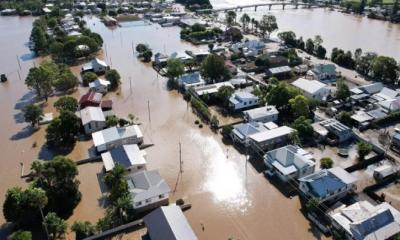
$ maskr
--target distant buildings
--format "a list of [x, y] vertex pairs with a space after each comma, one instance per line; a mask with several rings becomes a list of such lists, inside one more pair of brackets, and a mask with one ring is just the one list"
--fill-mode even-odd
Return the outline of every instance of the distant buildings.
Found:
[[364, 200], [365, 201], [360, 201], [348, 206], [343, 205], [331, 211], [329, 214], [332, 220], [333, 225], [336, 229], [344, 231], [347, 239], [364, 240], [371, 240], [380, 239], [378, 240], [394, 239], [395, 236], [400, 233], [400, 212], [389, 204], [385, 202], [375, 206]]
[[299, 186], [301, 193], [309, 198], [310, 197], [317, 199], [320, 203], [325, 202], [336, 201], [344, 197], [348, 194], [353, 192], [356, 188], [356, 179], [350, 174], [343, 169], [339, 167], [335, 167], [330, 169], [324, 169], [299, 179]]
[[315, 161], [312, 154], [297, 146], [291, 145], [287, 145], [287, 146], [273, 150], [267, 152], [264, 156], [264, 162], [267, 168], [267, 174], [271, 176], [275, 175], [279, 177], [283, 182], [287, 182], [292, 180], [296, 180], [301, 177], [306, 176], [314, 172], [315, 168]]
[[143, 142], [143, 135], [138, 125], [131, 125], [126, 127], [113, 127], [92, 133], [93, 142], [95, 147], [98, 152], [102, 152], [113, 149], [113, 148], [121, 146], [125, 144], [139, 144]]
[[158, 208], [144, 217], [143, 219], [149, 235], [152, 240], [198, 240], [189, 223], [183, 213], [180, 207], [175, 205], [171, 205], [169, 206], [165, 206]]
[[303, 92], [305, 96], [313, 99], [321, 101], [326, 100], [326, 99], [330, 94], [330, 90], [327, 85], [317, 80], [309, 80], [304, 78], [300, 78], [295, 81], [291, 84]]
[[170, 188], [164, 179], [162, 178], [157, 170], [153, 170], [149, 171], [141, 171], [129, 174], [126, 178], [128, 185], [128, 189], [131, 196], [133, 209], [138, 212], [142, 212], [148, 210], [159, 207], [159, 206], [168, 205]]

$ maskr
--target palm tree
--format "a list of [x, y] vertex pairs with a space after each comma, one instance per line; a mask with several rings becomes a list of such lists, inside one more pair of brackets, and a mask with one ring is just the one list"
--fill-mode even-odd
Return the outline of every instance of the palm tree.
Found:
[[236, 24], [236, 13], [233, 11], [228, 11], [225, 16], [226, 22], [228, 26], [232, 26], [235, 22]]
[[130, 195], [129, 194], [116, 199], [118, 200], [114, 202], [112, 206], [113, 208], [113, 212], [114, 212], [116, 217], [118, 217], [122, 225], [124, 223], [128, 220], [127, 218], [128, 214], [127, 214], [130, 209], [132, 209], [132, 204]]
[[247, 31], [246, 30], [250, 21], [250, 18], [248, 14], [245, 13], [241, 16], [240, 21], [242, 23], [243, 31]]

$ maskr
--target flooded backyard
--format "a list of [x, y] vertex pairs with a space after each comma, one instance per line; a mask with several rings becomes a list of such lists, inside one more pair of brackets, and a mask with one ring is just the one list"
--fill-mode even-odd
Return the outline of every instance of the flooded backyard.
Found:
[[[112, 67], [118, 70], [122, 78], [121, 88], [115, 93], [108, 93], [105, 98], [114, 100], [114, 112], [119, 116], [125, 118], [131, 113], [138, 117], [144, 136], [145, 143], [154, 143], [153, 147], [146, 149], [148, 165], [147, 169], [158, 169], [173, 191], [170, 196], [170, 202], [183, 197], [193, 208], [185, 213], [199, 239], [227, 239], [231, 237], [238, 239], [313, 239], [321, 237], [314, 234], [309, 223], [299, 210], [300, 204], [297, 197], [287, 198], [247, 161], [245, 156], [238, 153], [233, 147], [224, 145], [220, 137], [206, 127], [200, 130], [194, 122], [197, 118], [180, 94], [166, 90], [166, 79], [158, 75], [149, 64], [144, 64], [138, 61], [133, 50], [137, 43], [147, 43], [153, 50], [153, 54], [160, 52], [169, 54], [173, 52], [194, 49], [195, 47], [180, 40], [178, 27], [164, 28], [144, 22], [126, 22], [120, 27], [112, 30], [107, 28], [96, 18], [86, 18], [88, 26], [95, 32], [101, 34], [104, 40], [103, 57]], [[21, 171], [20, 162], [24, 163], [24, 172], [28, 172], [30, 164], [36, 159], [51, 159], [52, 155], [43, 146], [44, 142], [45, 126], [33, 133], [24, 122], [20, 110], [27, 102], [34, 101], [34, 95], [25, 87], [24, 80], [30, 68], [39, 63], [39, 59], [32, 59], [27, 43], [34, 18], [0, 17], [0, 31], [4, 33], [0, 39], [1, 59], [0, 72], [7, 74], [9, 81], [0, 85], [1, 114], [0, 129], [0, 150], [2, 154], [0, 158], [0, 203], [3, 204], [5, 191], [10, 187], [26, 185], [20, 177]], [[333, 17], [327, 12], [328, 18], [322, 18], [325, 13], [318, 9], [313, 18], [310, 10], [277, 11], [278, 23], [283, 30], [293, 30], [304, 37], [310, 37], [319, 34], [324, 38], [326, 47], [337, 46], [349, 49], [360, 47], [400, 58], [400, 30], [398, 26], [391, 29], [392, 33], [381, 37], [377, 36], [375, 41], [362, 41], [353, 35], [347, 34], [340, 39], [327, 35], [327, 27], [314, 27], [293, 19], [309, 19], [316, 24]], [[94, 222], [104, 214], [104, 190], [99, 183], [102, 169], [101, 162], [79, 166], [80, 189], [83, 195], [82, 200], [68, 221], [70, 224], [79, 219]], [[75, 149], [67, 156], [74, 160], [78, 160], [88, 157], [92, 141], [78, 141]], [[54, 112], [52, 105], [56, 98], [52, 96], [44, 107], [44, 112]], [[183, 173], [179, 175], [179, 143], [182, 144]], [[73, 95], [78, 98], [88, 89], [80, 87]], [[377, 22], [384, 31], [389, 31], [384, 22]], [[6, 229], [4, 225], [0, 229], [0, 237], [2, 240]], [[0, 214], [0, 224], [4, 224], [4, 217]], [[309, 29], [308, 35], [300, 33]], [[299, 33], [293, 28], [298, 24]], [[78, 73], [79, 66], [72, 68]], [[372, 35], [365, 32], [364, 38]], [[130, 237], [137, 238], [137, 232]]]

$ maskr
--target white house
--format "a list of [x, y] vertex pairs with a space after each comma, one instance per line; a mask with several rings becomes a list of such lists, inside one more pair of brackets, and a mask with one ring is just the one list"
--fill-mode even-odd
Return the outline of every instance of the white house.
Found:
[[220, 88], [224, 86], [228, 86], [234, 88], [234, 86], [228, 81], [224, 82], [221, 82], [213, 84], [209, 84], [201, 86], [194, 87], [194, 91], [198, 97], [206, 94], [213, 94], [217, 93]]
[[331, 118], [333, 119], [329, 119], [319, 122], [313, 123], [312, 125], [315, 132], [323, 139], [327, 137], [328, 133], [330, 133], [337, 139], [338, 143], [341, 143], [346, 141], [352, 138], [353, 134], [352, 129], [341, 123], [335, 119]]
[[183, 213], [180, 207], [176, 205], [171, 205], [169, 206], [163, 206], [154, 210], [143, 218], [146, 228], [151, 240], [198, 240], [189, 223]]
[[135, 172], [141, 170], [146, 170], [146, 153], [144, 150], [140, 150], [137, 144], [129, 144], [127, 145], [123, 145], [110, 150], [101, 154], [102, 159], [106, 172], [111, 171], [117, 164], [122, 166], [130, 172]]
[[97, 58], [96, 58], [90, 62], [90, 63], [83, 66], [82, 68], [82, 72], [92, 71], [96, 73], [103, 73], [109, 69], [109, 66], [103, 61]]
[[309, 80], [304, 78], [300, 78], [293, 82], [292, 81], [292, 85], [299, 89], [303, 92], [305, 96], [316, 100], [322, 101], [326, 99], [330, 93], [330, 90], [327, 85], [317, 80]]
[[97, 79], [94, 81], [89, 83], [89, 88], [94, 91], [100, 93], [104, 94], [108, 92], [109, 87], [111, 83], [109, 81], [101, 79]]
[[81, 120], [86, 134], [88, 134], [104, 129], [106, 126], [106, 120], [102, 110], [100, 107], [93, 107], [89, 106], [81, 110], [80, 113]]
[[253, 134], [249, 136], [250, 144], [258, 151], [262, 151], [279, 147], [286, 145], [290, 135], [291, 134], [297, 130], [295, 130], [287, 126], [282, 126], [280, 127], [275, 127], [271, 129], [267, 129], [266, 131], [261, 131], [257, 133]]
[[259, 132], [266, 131], [267, 129], [262, 123], [258, 122], [250, 122], [246, 123], [240, 123], [233, 126], [233, 129], [231, 133], [231, 137], [233, 141], [233, 142], [242, 144], [243, 145], [247, 147], [249, 146], [249, 136]]
[[329, 215], [332, 220], [332, 224], [336, 229], [344, 231], [347, 239], [350, 240], [373, 240], [377, 239], [381, 240], [392, 239], [400, 233], [400, 212], [389, 204], [385, 202], [375, 206], [365, 200], [363, 200], [348, 206], [342, 205], [330, 212]]
[[141, 144], [143, 141], [143, 135], [138, 125], [132, 125], [125, 127], [112, 127], [99, 131], [92, 133], [93, 142], [98, 152], [103, 152], [125, 144]]
[[185, 74], [181, 76], [177, 79], [178, 81], [179, 86], [187, 90], [191, 87], [195, 87], [204, 86], [205, 84], [205, 82], [201, 76], [199, 72], [194, 72], [196, 73], [191, 73]]
[[356, 188], [356, 179], [350, 174], [343, 169], [339, 167], [335, 167], [330, 169], [323, 169], [310, 175], [304, 177], [299, 179], [300, 184], [299, 187], [303, 195], [317, 199], [321, 202], [333, 202], [338, 200], [353, 192]]
[[126, 178], [128, 185], [128, 189], [131, 196], [133, 209], [138, 212], [140, 212], [153, 209], [164, 205], [168, 205], [169, 199], [170, 188], [165, 180], [162, 178], [157, 170], [153, 170], [149, 171], [141, 171], [129, 174]]
[[314, 172], [315, 168], [315, 161], [312, 154], [297, 146], [293, 145], [287, 145], [287, 146], [269, 151], [264, 156], [264, 162], [267, 168], [267, 173], [271, 176], [275, 175], [279, 177], [283, 182], [287, 182], [292, 180], [296, 180], [301, 177], [306, 176]]
[[229, 99], [229, 106], [234, 110], [238, 110], [251, 107], [256, 106], [259, 104], [258, 99], [259, 101], [258, 97], [251, 93], [247, 91], [236, 91], [236, 92], [232, 94], [232, 95]]
[[244, 111], [243, 112], [245, 120], [249, 122], [260, 122], [264, 123], [271, 122], [276, 122], [278, 119], [279, 111], [275, 108], [277, 107], [273, 106], [269, 105], [270, 106], [265, 106], [248, 110]]
[[308, 75], [310, 75], [315, 79], [319, 81], [327, 81], [336, 80], [336, 66], [333, 64], [317, 64], [309, 71]]

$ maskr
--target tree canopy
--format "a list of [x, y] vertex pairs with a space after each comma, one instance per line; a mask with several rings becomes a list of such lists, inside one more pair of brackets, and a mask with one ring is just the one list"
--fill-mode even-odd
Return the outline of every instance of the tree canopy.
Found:
[[68, 111], [75, 112], [78, 108], [78, 102], [74, 97], [70, 96], [62, 96], [54, 103], [54, 107], [60, 112], [64, 111]]
[[266, 35], [269, 39], [270, 34], [276, 30], [278, 29], [277, 20], [276, 22], [276, 17], [272, 15], [263, 15], [258, 27], [260, 30], [264, 38]]
[[336, 98], [340, 99], [341, 100], [346, 100], [351, 95], [349, 87], [347, 85], [343, 79], [342, 79], [338, 81], [337, 80], [336, 86], [337, 90], [336, 91]]
[[324, 157], [320, 159], [320, 167], [323, 169], [327, 169], [332, 168], [333, 164], [333, 162], [331, 158], [327, 157]]
[[289, 103], [291, 107], [293, 113], [296, 118], [302, 116], [307, 117], [310, 115], [309, 102], [309, 101], [305, 96], [301, 95], [297, 95], [297, 96], [289, 100]]
[[301, 116], [295, 120], [292, 124], [291, 126], [295, 129], [296, 129], [301, 139], [308, 139], [312, 138], [313, 134], [313, 129], [312, 124], [311, 126], [312, 121], [303, 116]]
[[230, 75], [229, 71], [225, 65], [224, 59], [222, 57], [215, 54], [211, 54], [207, 56], [207, 57], [202, 63], [200, 67], [200, 71], [202, 76], [208, 83], [212, 83], [219, 82], [226, 80], [230, 77]]
[[43, 112], [42, 108], [37, 105], [33, 104], [27, 104], [22, 110], [22, 111], [24, 115], [25, 122], [29, 123], [34, 127], [39, 124], [40, 121], [44, 115]]
[[49, 235], [49, 239], [52, 240], [64, 239], [64, 236], [67, 231], [68, 225], [64, 220], [57, 216], [57, 214], [53, 212], [49, 212], [46, 216], [43, 223], [47, 229]]
[[175, 58], [173, 59], [169, 59], [167, 62], [167, 74], [173, 79], [174, 79], [184, 74], [185, 70], [184, 69], [184, 65], [182, 61], [179, 59]]
[[357, 143], [357, 150], [359, 157], [360, 160], [364, 160], [365, 156], [367, 156], [372, 150], [372, 145], [366, 142], [362, 141], [361, 141]]
[[57, 117], [51, 121], [46, 130], [46, 138], [48, 146], [51, 148], [63, 149], [72, 147], [75, 143], [76, 139], [80, 129], [80, 121], [78, 117], [74, 113], [70, 111], [62, 111], [59, 117]]
[[119, 86], [120, 80], [120, 75], [117, 70], [113, 69], [112, 69], [108, 71], [107, 70], [105, 77], [110, 83], [110, 89], [115, 89]]

